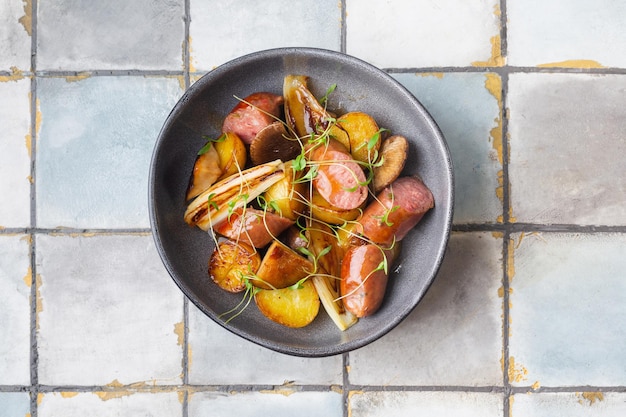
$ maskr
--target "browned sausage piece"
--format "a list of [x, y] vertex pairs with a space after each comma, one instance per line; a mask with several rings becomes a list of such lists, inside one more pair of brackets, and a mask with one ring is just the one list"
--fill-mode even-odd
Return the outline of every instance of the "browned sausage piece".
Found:
[[432, 193], [418, 177], [403, 177], [396, 180], [389, 186], [385, 188], [378, 194], [377, 199], [366, 208], [359, 222], [363, 234], [372, 241], [379, 244], [390, 244], [394, 241], [401, 241], [406, 235], [422, 218], [424, 214], [434, 206], [434, 199]]
[[365, 184], [366, 178], [362, 168], [354, 160], [341, 143], [331, 139], [327, 146], [321, 145], [311, 151], [311, 159], [319, 163], [317, 174], [313, 180], [313, 185], [322, 197], [335, 208], [342, 210], [351, 210], [360, 207], [368, 197], [368, 189]]
[[272, 240], [289, 227], [294, 224], [294, 221], [274, 213], [259, 210], [251, 208], [238, 208], [227, 219], [213, 226], [213, 230], [217, 233], [236, 241], [246, 243], [258, 248], [263, 247], [270, 243]]
[[356, 246], [349, 249], [344, 256], [341, 268], [340, 290], [344, 306], [349, 311], [358, 317], [364, 317], [375, 313], [381, 305], [384, 297], [388, 278], [381, 266], [385, 256], [380, 248], [371, 244], [360, 246]]
[[225, 118], [222, 128], [222, 132], [231, 132], [235, 133], [241, 138], [243, 142], [249, 145], [253, 140], [259, 131], [276, 120], [266, 113], [268, 113], [276, 117], [280, 116], [281, 107], [284, 101], [283, 97], [281, 96], [266, 92], [257, 92], [248, 96], [238, 103]]

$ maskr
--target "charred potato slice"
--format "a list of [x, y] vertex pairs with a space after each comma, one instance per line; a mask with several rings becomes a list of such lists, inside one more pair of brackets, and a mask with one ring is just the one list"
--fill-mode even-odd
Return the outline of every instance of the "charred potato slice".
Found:
[[247, 157], [246, 148], [243, 142], [238, 135], [232, 132], [224, 133], [224, 139], [217, 141], [214, 145], [218, 155], [219, 155], [219, 165], [223, 173], [219, 179], [223, 179], [244, 169], [247, 161]]
[[399, 135], [395, 135], [386, 139], [382, 144], [380, 154], [380, 158], [382, 158], [382, 164], [374, 168], [374, 178], [372, 184], [373, 192], [377, 193], [397, 179], [404, 168], [407, 157], [409, 145], [405, 137]]
[[347, 132], [350, 144], [349, 149], [354, 159], [366, 163], [371, 163], [375, 162], [376, 156], [381, 144], [381, 139], [380, 130], [375, 120], [368, 114], [361, 112], [349, 112], [339, 117], [337, 122], [340, 127]]
[[297, 253], [282, 243], [276, 240], [271, 244], [262, 260], [255, 279], [250, 282], [255, 286], [264, 289], [280, 289], [293, 285], [313, 272], [313, 264], [307, 259]]
[[315, 318], [319, 312], [320, 302], [317, 292], [311, 281], [307, 280], [300, 285], [274, 290], [261, 290], [256, 293], [254, 297], [257, 305], [262, 314], [271, 320], [288, 327], [297, 328], [303, 327], [311, 323]]
[[226, 239], [225, 241], [219, 242], [209, 261], [209, 276], [219, 287], [229, 292], [235, 293], [243, 291], [246, 287], [245, 277], [250, 277], [256, 272], [261, 263], [260, 255], [250, 246], [244, 243], [236, 243]]

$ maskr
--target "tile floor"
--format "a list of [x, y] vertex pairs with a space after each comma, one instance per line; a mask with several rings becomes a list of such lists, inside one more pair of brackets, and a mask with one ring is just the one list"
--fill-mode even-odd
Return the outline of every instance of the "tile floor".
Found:
[[[626, 415], [626, 46], [626, 4], [621, 0], [386, 0], [322, 0], [305, 5], [284, 0], [261, 2], [246, 0], [111, 0], [99, 3], [76, 0], [6, 0], [0, 3], [0, 254], [0, 416], [152, 415], [157, 416], [352, 416], [585, 416], [620, 417]], [[167, 113], [191, 82], [220, 64], [247, 52], [281, 46], [313, 46], [350, 53], [388, 71], [416, 95], [433, 115], [449, 142], [457, 178], [454, 230], [442, 270], [425, 298], [409, 318], [385, 337], [357, 351], [336, 357], [307, 359], [285, 356], [251, 344], [221, 329], [188, 303], [163, 268], [150, 235], [146, 197], [148, 167], [155, 138]]]

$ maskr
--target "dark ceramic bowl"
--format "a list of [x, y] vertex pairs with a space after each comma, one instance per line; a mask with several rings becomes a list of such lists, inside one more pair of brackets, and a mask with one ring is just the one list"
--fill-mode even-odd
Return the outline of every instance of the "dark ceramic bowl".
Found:
[[[318, 357], [344, 353], [363, 346], [383, 336], [400, 323], [417, 305], [435, 277], [443, 258], [450, 231], [453, 203], [453, 170], [446, 142], [434, 121], [417, 99], [389, 75], [365, 62], [341, 53], [311, 48], [285, 48], [258, 52], [235, 59], [209, 72], [191, 86], [169, 114], [159, 135], [152, 158], [149, 185], [149, 203], [151, 227], [158, 251], [166, 268], [182, 291], [202, 312], [227, 329], [250, 341], [276, 351], [297, 356]], [[397, 267], [391, 272], [384, 303], [377, 313], [360, 321], [344, 332], [339, 331], [320, 306], [320, 313], [313, 323], [301, 329], [286, 328], [265, 318], [253, 303], [238, 317], [227, 323], [219, 316], [241, 302], [242, 294], [229, 294], [217, 287], [207, 275], [208, 259], [214, 247], [213, 241], [207, 233], [187, 225], [182, 219], [186, 207], [185, 194], [197, 151], [204, 145], [203, 135], [218, 137], [224, 117], [238, 102], [234, 96], [244, 97], [253, 92], [266, 91], [282, 94], [283, 77], [288, 74], [301, 74], [310, 76], [309, 87], [317, 97], [322, 97], [333, 83], [338, 86], [330, 96], [328, 107], [340, 113], [357, 110], [371, 114], [380, 126], [407, 137], [410, 142], [410, 154], [403, 174], [418, 174], [435, 195], [435, 206], [403, 241], [403, 250]]]

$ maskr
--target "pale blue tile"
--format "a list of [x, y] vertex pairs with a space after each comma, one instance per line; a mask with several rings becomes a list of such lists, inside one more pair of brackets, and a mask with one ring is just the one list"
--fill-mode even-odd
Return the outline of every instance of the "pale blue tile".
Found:
[[456, 233], [451, 236], [449, 247], [440, 272], [424, 298], [409, 317], [383, 338], [350, 354], [350, 382], [359, 385], [476, 386], [501, 386], [503, 382], [501, 363], [502, 347], [502, 299], [499, 293], [502, 277], [502, 238], [488, 233]]
[[37, 220], [40, 227], [111, 228], [145, 227], [149, 226], [147, 202], [149, 164], [156, 139], [165, 119], [181, 93], [180, 81], [175, 78], [145, 77], [93, 77], [69, 83], [65, 78], [45, 78], [38, 81], [38, 96], [40, 100], [41, 124], [36, 157]]
[[576, 392], [515, 394], [511, 401], [511, 416], [552, 417], [557, 416], [580, 417], [622, 417], [626, 415], [626, 394], [610, 392]]
[[164, 0], [113, 0], [88, 4], [81, 0], [66, 0], [54, 2], [38, 2], [37, 19], [37, 69], [42, 70], [71, 70], [75, 71], [117, 69], [160, 70], [183, 70], [184, 2]]
[[29, 238], [24, 235], [0, 235], [0, 292], [2, 301], [0, 303], [0, 385], [30, 385], [30, 297], [32, 281], [30, 266]]
[[238, 384], [249, 385], [280, 385], [290, 381], [295, 384], [310, 385], [342, 385], [343, 366], [341, 354], [325, 358], [304, 358], [281, 354], [257, 345], [227, 331], [207, 317], [196, 306], [191, 305], [189, 315], [189, 349], [192, 360], [189, 366], [189, 383], [200, 385], [234, 385]]
[[92, 386], [141, 383], [149, 385], [174, 385], [182, 383], [183, 297], [159, 260], [152, 237], [148, 235], [37, 236], [37, 271], [41, 278], [38, 307], [38, 371], [39, 383], [47, 385], [81, 385]]
[[511, 304], [509, 349], [512, 362], [513, 384], [520, 386], [537, 385], [542, 386], [622, 386], [626, 384], [626, 368], [623, 361], [626, 356], [626, 327], [623, 320], [626, 315], [626, 257], [626, 235], [609, 233], [589, 234], [534, 233], [529, 235], [517, 234], [513, 236], [515, 248], [510, 300]]
[[335, 0], [322, 0], [304, 3], [285, 0], [266, 2], [260, 2], [253, 0], [226, 0], [217, 2], [209, 0], [191, 0], [190, 47], [192, 69], [207, 71], [236, 57], [256, 51], [280, 47], [312, 47], [339, 50], [341, 46], [341, 14], [340, 3]]
[[30, 106], [30, 79], [25, 78], [0, 83], [0, 194], [3, 198], [0, 202], [0, 227], [25, 227], [30, 226], [30, 180], [31, 168], [30, 147], [31, 143], [30, 124], [31, 117]]
[[182, 397], [176, 392], [143, 392], [135, 393], [122, 389], [118, 392], [51, 392], [40, 395], [37, 413], [38, 417], [54, 417], [58, 416], [69, 417], [82, 417], [87, 415], [93, 417], [128, 416], [175, 417], [183, 415], [180, 399]]
[[517, 222], [598, 225], [626, 225], [626, 182], [624, 156], [626, 152], [626, 138], [624, 131], [626, 116], [626, 75], [557, 74], [536, 74], [514, 74], [510, 76], [507, 100], [509, 111], [510, 158], [509, 171], [512, 213]]
[[0, 392], [0, 417], [26, 417], [30, 415], [30, 399], [28, 393], [20, 392]]
[[202, 416], [211, 417], [233, 416], [242, 417], [255, 417], [265, 415], [275, 417], [288, 417], [296, 415], [300, 417], [339, 417], [343, 415], [342, 408], [342, 397], [340, 393], [332, 391], [328, 392], [290, 392], [288, 388], [274, 391], [229, 393], [201, 392], [194, 393], [189, 400], [189, 417], [198, 417]]
[[592, 0], [525, 0], [507, 2], [507, 14], [508, 64], [520, 66], [539, 65], [574, 66], [589, 66], [626, 67], [626, 27], [623, 20], [626, 15], [626, 3], [621, 0], [604, 0], [600, 3]]
[[[375, 65], [386, 68], [406, 68], [483, 65], [493, 59], [492, 42], [496, 42], [499, 56], [499, 2], [494, 0], [476, 2], [461, 0], [448, 0], [444, 3], [430, 0], [390, 0], [382, 2], [377, 0], [346, 0], [346, 51]], [[490, 63], [490, 65], [501, 65], [501, 63]]]
[[500, 190], [499, 174], [502, 168], [501, 157], [501, 132], [499, 123], [500, 111], [499, 103], [500, 81], [498, 75], [473, 73], [463, 74], [439, 74], [392, 74], [396, 79], [409, 89], [431, 114], [441, 129], [449, 146], [455, 172], [455, 194], [454, 223], [496, 223], [502, 214], [502, 203], [498, 194]]
[[426, 416], [431, 417], [503, 417], [503, 401], [502, 394], [490, 393], [462, 392], [428, 392], [368, 391], [351, 393], [349, 403], [349, 416], [354, 417], [385, 417], [389, 416], [402, 417]]
[[32, 26], [30, 22], [31, 10], [30, 3], [19, 0], [5, 0], [0, 3], [0, 41], [0, 71], [22, 71], [30, 69], [31, 43]]

